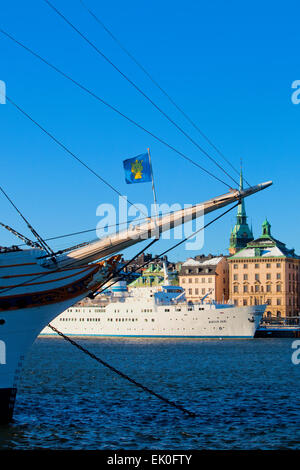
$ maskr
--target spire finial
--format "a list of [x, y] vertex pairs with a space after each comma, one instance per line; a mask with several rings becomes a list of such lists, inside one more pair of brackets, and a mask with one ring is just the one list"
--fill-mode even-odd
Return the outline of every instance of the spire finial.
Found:
[[242, 157], [240, 160], [240, 189], [239, 187], [240, 191], [243, 189], [243, 181], [242, 166]]

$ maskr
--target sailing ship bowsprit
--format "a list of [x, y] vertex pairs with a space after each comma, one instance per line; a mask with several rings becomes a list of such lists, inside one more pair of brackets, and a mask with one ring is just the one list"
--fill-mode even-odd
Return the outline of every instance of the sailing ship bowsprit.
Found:
[[165, 215], [154, 221], [150, 219], [142, 224], [92, 242], [63, 254], [53, 257], [42, 248], [16, 249], [15, 247], [3, 249], [0, 255], [0, 342], [1, 349], [0, 366], [0, 423], [7, 423], [12, 419], [17, 386], [23, 362], [26, 353], [40, 332], [52, 319], [71, 306], [96, 290], [120, 270], [120, 257], [117, 253], [144, 240], [152, 237], [156, 230], [162, 233], [187, 221], [209, 213], [264, 189], [273, 183], [266, 182], [242, 191], [235, 190], [192, 207]]

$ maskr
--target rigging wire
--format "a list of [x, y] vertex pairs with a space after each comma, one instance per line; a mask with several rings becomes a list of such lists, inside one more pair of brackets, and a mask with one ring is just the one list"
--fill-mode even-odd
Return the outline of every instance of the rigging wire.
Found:
[[[239, 171], [233, 166], [229, 159], [227, 159], [223, 152], [217, 147], [199, 127], [182, 108], [183, 107], [179, 106], [169, 94], [145, 68], [136, 58], [121, 42], [112, 32], [100, 19], [85, 3], [83, 0], [79, 0], [82, 5], [89, 13], [101, 26], [115, 42], [123, 51], [143, 72], [150, 80], [166, 97], [172, 104], [198, 132], [211, 146], [227, 163], [234, 170], [237, 175], [240, 175]], [[251, 187], [250, 183], [244, 178], [244, 181]]]
[[24, 243], [20, 245], [16, 245], [17, 247], [26, 245], [31, 247], [34, 248], [40, 248], [40, 244], [38, 242], [34, 242], [28, 238], [24, 235], [20, 233], [16, 230], [9, 226], [1, 222], [0, 221], [0, 225], [18, 238], [22, 240]]
[[225, 174], [236, 184], [238, 183], [213, 157], [203, 148], [179, 125], [159, 106], [134, 82], [113, 63], [92, 41], [84, 34], [64, 15], [48, 0], [43, 1], [58, 15], [83, 39], [103, 58], [133, 87], [172, 124], [195, 146], [208, 158]]
[[116, 193], [122, 198], [126, 200], [131, 205], [135, 207], [142, 213], [144, 212], [133, 203], [125, 196], [121, 194], [118, 190], [89, 166], [73, 152], [52, 134], [48, 131], [31, 116], [22, 108], [13, 101], [10, 97], [6, 95], [6, 100], [8, 101], [16, 108], [33, 123], [39, 128], [66, 152], [73, 158], [79, 162], [83, 166], [87, 169], [101, 181]]
[[179, 150], [170, 144], [166, 141], [147, 129], [136, 121], [125, 114], [117, 108], [106, 101], [94, 92], [51, 63], [40, 55], [16, 39], [11, 35], [1, 28], [0, 27], [0, 32], [7, 37], [27, 51], [61, 75], [65, 78], [97, 100], [107, 107], [150, 136], [174, 152], [200, 169], [211, 177], [220, 182], [226, 186], [231, 189], [230, 185], [220, 178], [211, 172]]
[[50, 247], [36, 231], [22, 213], [14, 203], [12, 200], [0, 185], [0, 190], [5, 197], [21, 217], [26, 224], [29, 229], [38, 241], [40, 246], [45, 249], [45, 250], [48, 254], [54, 261], [54, 253], [52, 249]]
[[[134, 272], [138, 271], [152, 262], [164, 256], [168, 253], [195, 236], [196, 234], [205, 229], [212, 224], [224, 216], [235, 208], [240, 204], [240, 200], [239, 202], [232, 206], [232, 207], [225, 211], [221, 214], [190, 235], [163, 252], [158, 255], [157, 255], [151, 260], [144, 263], [131, 271], [130, 273], [134, 273]], [[95, 296], [101, 294], [104, 290], [108, 289], [117, 282], [120, 280], [118, 279], [115, 281], [104, 289], [103, 288], [100, 292], [96, 291], [92, 294]], [[122, 279], [126, 279], [127, 275], [125, 273], [122, 277]]]
[[[155, 218], [157, 217], [155, 216], [148, 216], [141, 218], [135, 219], [131, 221], [127, 221], [114, 224], [106, 225], [97, 228], [89, 229], [71, 233], [61, 235], [53, 237], [47, 238], [46, 237], [45, 241], [49, 241], [64, 238], [82, 234], [96, 231], [101, 228], [106, 228], [117, 227], [119, 226], [128, 224], [129, 225], [133, 222], [148, 220]], [[19, 244], [21, 245], [16, 245], [19, 246], [24, 246], [24, 244]], [[170, 212], [171, 215], [174, 212]], [[163, 216], [166, 213], [162, 213]]]

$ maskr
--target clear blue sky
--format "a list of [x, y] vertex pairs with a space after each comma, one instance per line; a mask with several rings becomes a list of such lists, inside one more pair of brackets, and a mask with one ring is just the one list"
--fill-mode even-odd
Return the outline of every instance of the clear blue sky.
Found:
[[[299, 191], [300, 149], [299, 131], [300, 107], [291, 103], [291, 82], [300, 78], [299, 31], [299, 2], [217, 1], [120, 1], [101, 2], [84, 0], [101, 19], [220, 148], [237, 168], [242, 157], [246, 177], [253, 184], [272, 179], [273, 187], [246, 200], [246, 209], [256, 237], [260, 234], [262, 220], [267, 216], [272, 225], [273, 235], [300, 253]], [[124, 180], [122, 160], [141, 153], [151, 146], [159, 202], [197, 203], [226, 191], [226, 187], [215, 181], [81, 91], [0, 34], [1, 78], [7, 84], [7, 94], [131, 200], [150, 204], [151, 188], [146, 184], [127, 186]], [[96, 208], [99, 203], [117, 203], [117, 196], [60, 149], [53, 142], [9, 104], [0, 106], [1, 132], [1, 183], [37, 230], [45, 237], [96, 227]], [[12, 0], [1, 7], [1, 27], [97, 93], [106, 100], [211, 170], [214, 166], [156, 111], [41, 0], [24, 1]], [[200, 143], [208, 150], [207, 145], [171, 105], [80, 5], [80, 1], [53, 0], [54, 4], [106, 54]], [[230, 214], [206, 230], [203, 252], [226, 253], [234, 215]], [[1, 221], [29, 235], [23, 224], [5, 199], [0, 197]], [[182, 247], [171, 254], [170, 259], [182, 259], [198, 253], [186, 252]], [[15, 239], [2, 229], [0, 236], [0, 245], [16, 243]], [[161, 251], [170, 245], [160, 241], [154, 252]], [[55, 248], [66, 245], [65, 241], [51, 245]], [[69, 239], [70, 245], [80, 239]]]

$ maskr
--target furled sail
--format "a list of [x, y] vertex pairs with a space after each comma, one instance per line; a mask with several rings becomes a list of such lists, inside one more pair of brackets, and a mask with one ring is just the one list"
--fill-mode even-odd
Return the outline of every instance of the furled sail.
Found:
[[237, 190], [233, 190], [223, 195], [214, 198], [186, 209], [179, 210], [160, 217], [156, 220], [150, 219], [144, 223], [140, 224], [98, 240], [92, 242], [80, 248], [73, 250], [66, 256], [57, 260], [59, 267], [70, 266], [78, 266], [92, 262], [121, 251], [135, 244], [174, 228], [182, 224], [242, 199], [266, 188], [272, 184], [272, 180], [248, 188], [241, 191]]

